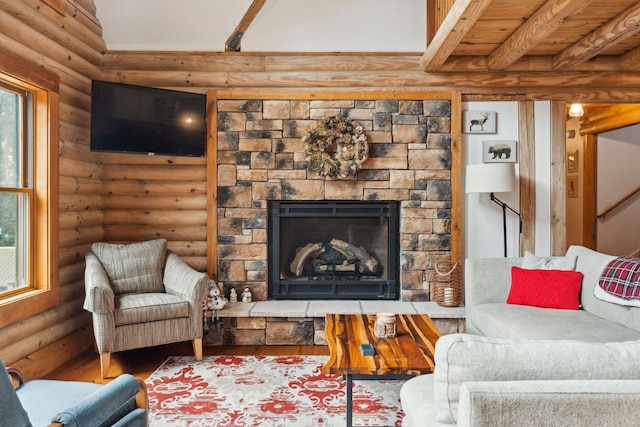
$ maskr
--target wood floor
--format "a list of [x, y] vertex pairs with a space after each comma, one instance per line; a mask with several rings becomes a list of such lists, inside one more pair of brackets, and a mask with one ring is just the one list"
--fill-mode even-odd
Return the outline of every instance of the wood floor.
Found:
[[[192, 347], [190, 342], [184, 342], [142, 349], [113, 353], [111, 357], [111, 365], [109, 371], [109, 378], [102, 379], [100, 373], [99, 353], [91, 350], [83, 353], [57, 369], [46, 375], [46, 379], [54, 379], [80, 381], [99, 383], [107, 383], [117, 376], [123, 373], [129, 373], [140, 379], [144, 380], [170, 356], [193, 355]], [[327, 346], [204, 346], [203, 351], [203, 356], [218, 355], [328, 355], [329, 351]]]

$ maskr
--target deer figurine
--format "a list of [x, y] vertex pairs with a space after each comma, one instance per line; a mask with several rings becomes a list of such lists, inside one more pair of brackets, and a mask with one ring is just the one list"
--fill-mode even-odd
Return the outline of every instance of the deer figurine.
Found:
[[480, 131], [485, 131], [483, 127], [485, 123], [488, 119], [490, 113], [488, 112], [482, 112], [480, 113], [483, 118], [484, 119], [474, 119], [470, 121], [470, 125], [469, 130], [470, 132], [472, 130], [473, 126], [480, 126]]

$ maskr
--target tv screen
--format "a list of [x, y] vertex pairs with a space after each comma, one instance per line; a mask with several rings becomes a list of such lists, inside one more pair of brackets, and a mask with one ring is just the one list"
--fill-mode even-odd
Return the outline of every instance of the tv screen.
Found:
[[91, 137], [90, 146], [92, 151], [136, 153], [183, 156], [204, 156], [206, 152], [206, 95], [102, 81], [92, 81], [91, 123]]

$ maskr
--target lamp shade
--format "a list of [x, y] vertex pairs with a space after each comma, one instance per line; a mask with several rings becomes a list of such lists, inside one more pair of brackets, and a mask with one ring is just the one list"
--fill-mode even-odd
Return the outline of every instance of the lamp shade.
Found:
[[466, 193], [489, 193], [510, 192], [515, 191], [517, 185], [515, 171], [515, 165], [512, 163], [490, 163], [486, 164], [480, 164], [468, 165], [466, 168]]

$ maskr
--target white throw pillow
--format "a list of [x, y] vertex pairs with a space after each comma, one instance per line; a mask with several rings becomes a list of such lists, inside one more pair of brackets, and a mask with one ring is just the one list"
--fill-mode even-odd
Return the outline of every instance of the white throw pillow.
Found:
[[575, 270], [576, 264], [577, 256], [551, 257], [543, 257], [537, 256], [527, 251], [526, 250], [523, 262], [522, 268], [527, 269], [561, 270]]

